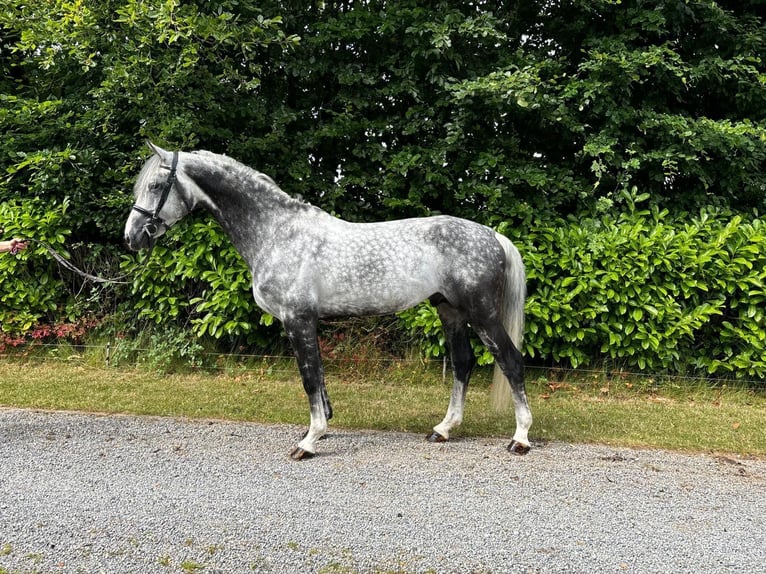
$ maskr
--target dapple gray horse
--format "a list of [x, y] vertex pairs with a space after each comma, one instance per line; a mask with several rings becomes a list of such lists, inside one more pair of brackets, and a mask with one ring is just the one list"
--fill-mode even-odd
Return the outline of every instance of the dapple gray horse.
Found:
[[314, 456], [317, 442], [326, 432], [332, 410], [326, 389], [317, 338], [317, 321], [328, 317], [388, 314], [404, 310], [428, 298], [436, 308], [444, 329], [454, 371], [454, 382], [447, 414], [427, 439], [434, 442], [447, 441], [451, 430], [461, 423], [468, 381], [475, 362], [469, 341], [469, 324], [492, 353], [496, 363], [493, 393], [496, 402], [508, 402], [511, 394], [515, 404], [516, 430], [508, 451], [521, 455], [529, 451], [528, 432], [532, 419], [525, 392], [521, 346], [526, 288], [524, 267], [519, 252], [508, 239], [485, 226], [455, 217], [439, 216], [375, 223], [349, 223], [286, 194], [267, 176], [222, 155], [205, 152], [169, 152], [148, 143], [154, 153], [141, 170], [134, 187], [135, 203], [126, 223], [125, 239], [132, 251], [151, 247], [163, 233], [195, 208], [207, 209], [221, 225], [252, 272], [253, 295], [258, 306], [281, 321], [295, 353], [310, 407], [310, 429], [290, 454], [295, 460]]

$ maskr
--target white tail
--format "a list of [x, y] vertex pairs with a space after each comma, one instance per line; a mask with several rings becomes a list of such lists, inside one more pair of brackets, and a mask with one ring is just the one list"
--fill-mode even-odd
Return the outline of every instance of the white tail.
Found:
[[[496, 234], [497, 239], [503, 248], [506, 257], [505, 274], [505, 281], [501, 310], [503, 325], [515, 347], [521, 352], [523, 340], [524, 320], [524, 310], [526, 294], [526, 282], [524, 265], [519, 251], [508, 238], [500, 234]], [[500, 411], [508, 409], [511, 403], [511, 391], [509, 383], [496, 361], [493, 376], [493, 382], [490, 394], [490, 402], [494, 409]]]

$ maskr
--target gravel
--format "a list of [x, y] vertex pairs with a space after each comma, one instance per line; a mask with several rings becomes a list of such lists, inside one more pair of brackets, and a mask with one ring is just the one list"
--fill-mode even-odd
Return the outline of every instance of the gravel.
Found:
[[0, 574], [11, 573], [297, 573], [529, 573], [624, 572], [647, 573], [766, 573], [766, 460], [558, 443], [536, 444], [527, 457], [513, 457], [504, 450], [508, 439], [461, 439], [435, 446], [412, 434], [332, 429], [315, 460], [292, 462], [287, 455], [303, 429], [294, 426], [0, 409]]

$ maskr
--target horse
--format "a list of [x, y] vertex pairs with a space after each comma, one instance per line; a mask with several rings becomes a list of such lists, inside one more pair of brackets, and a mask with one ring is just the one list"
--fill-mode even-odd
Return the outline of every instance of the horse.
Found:
[[347, 222], [282, 191], [270, 177], [226, 156], [205, 151], [169, 152], [147, 141], [152, 152], [133, 184], [134, 204], [125, 224], [125, 242], [132, 251], [150, 248], [173, 225], [195, 209], [206, 209], [218, 222], [252, 272], [252, 294], [258, 307], [280, 320], [295, 356], [310, 409], [310, 427], [290, 453], [292, 460], [312, 458], [317, 452], [317, 441], [325, 435], [333, 412], [326, 388], [316, 329], [320, 320], [345, 316], [383, 315], [402, 311], [428, 299], [436, 308], [443, 327], [453, 369], [453, 384], [447, 414], [426, 438], [432, 442], [448, 441], [451, 430], [462, 422], [466, 391], [475, 360], [469, 340], [470, 326], [496, 359], [492, 396], [495, 404], [514, 402], [516, 429], [507, 450], [520, 456], [530, 451], [528, 432], [532, 418], [525, 391], [521, 349], [526, 288], [523, 260], [510, 240], [490, 228], [468, 220], [442, 215], [372, 223]]

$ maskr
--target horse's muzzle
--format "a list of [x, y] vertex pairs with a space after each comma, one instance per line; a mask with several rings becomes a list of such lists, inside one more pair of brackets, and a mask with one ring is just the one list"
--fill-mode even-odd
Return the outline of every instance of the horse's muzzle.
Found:
[[126, 232], [124, 237], [126, 246], [132, 251], [138, 251], [153, 247], [155, 240], [153, 236], [142, 229], [139, 233], [128, 233]]

